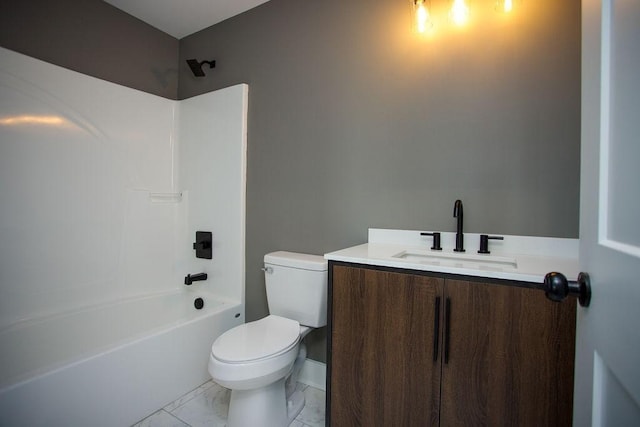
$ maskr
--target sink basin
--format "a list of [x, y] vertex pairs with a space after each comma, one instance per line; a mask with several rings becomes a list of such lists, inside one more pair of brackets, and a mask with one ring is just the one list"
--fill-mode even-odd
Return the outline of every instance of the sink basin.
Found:
[[442, 253], [426, 250], [419, 250], [408, 250], [400, 252], [392, 256], [392, 258], [409, 262], [414, 262], [462, 268], [485, 269], [499, 270], [504, 269], [517, 269], [517, 260], [514, 258], [479, 254], [453, 253]]

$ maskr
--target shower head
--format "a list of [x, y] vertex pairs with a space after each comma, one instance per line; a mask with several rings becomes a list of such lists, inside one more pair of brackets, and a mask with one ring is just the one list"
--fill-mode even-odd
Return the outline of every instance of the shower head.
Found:
[[206, 76], [202, 69], [202, 65], [207, 64], [209, 64], [209, 68], [214, 68], [215, 66], [215, 60], [209, 61], [203, 61], [199, 62], [195, 59], [187, 59], [186, 61], [194, 75], [194, 76], [198, 77], [202, 77]]

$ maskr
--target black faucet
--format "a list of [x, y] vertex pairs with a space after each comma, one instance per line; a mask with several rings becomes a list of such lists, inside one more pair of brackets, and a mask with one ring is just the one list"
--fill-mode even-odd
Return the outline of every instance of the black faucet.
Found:
[[198, 273], [197, 274], [193, 274], [193, 275], [189, 274], [185, 277], [184, 282], [185, 285], [191, 285], [193, 282], [198, 281], [202, 281], [207, 279], [207, 273]]
[[456, 252], [465, 252], [464, 245], [463, 222], [463, 206], [461, 200], [456, 200], [454, 204], [453, 217], [457, 217], [456, 242], [456, 246], [454, 250]]

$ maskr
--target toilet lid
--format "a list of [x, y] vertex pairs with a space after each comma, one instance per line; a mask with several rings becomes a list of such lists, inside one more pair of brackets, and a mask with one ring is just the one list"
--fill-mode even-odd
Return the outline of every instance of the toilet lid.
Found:
[[274, 356], [290, 348], [297, 343], [300, 335], [300, 327], [297, 321], [274, 315], [270, 315], [262, 319], [237, 326], [226, 332], [216, 339], [212, 347], [212, 354], [219, 360], [231, 363], [245, 362]]

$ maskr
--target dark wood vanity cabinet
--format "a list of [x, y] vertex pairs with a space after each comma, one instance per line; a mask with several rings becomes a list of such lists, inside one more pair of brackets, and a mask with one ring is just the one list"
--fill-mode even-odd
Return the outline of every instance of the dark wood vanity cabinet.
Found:
[[331, 348], [329, 355], [330, 373], [330, 422], [332, 426], [351, 426], [434, 425], [438, 420], [441, 372], [434, 368], [433, 353], [434, 339], [440, 340], [433, 326], [436, 313], [435, 304], [437, 298], [441, 298], [444, 283], [443, 279], [334, 265], [332, 273]]
[[573, 375], [575, 331], [575, 300], [559, 304], [548, 301], [540, 290], [498, 282], [487, 283], [471, 278], [465, 279], [352, 265], [332, 262], [330, 280], [327, 411], [327, 425], [336, 426], [571, 426], [572, 415]]

